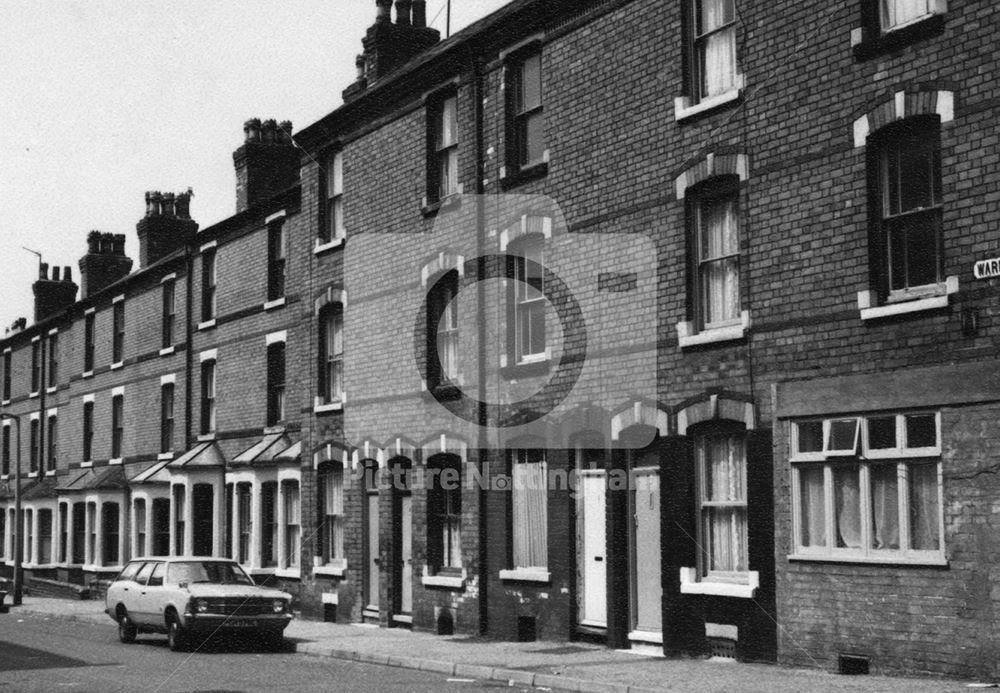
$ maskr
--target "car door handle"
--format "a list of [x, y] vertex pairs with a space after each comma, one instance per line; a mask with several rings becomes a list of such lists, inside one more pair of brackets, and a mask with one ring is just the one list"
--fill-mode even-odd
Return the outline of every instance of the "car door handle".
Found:
[[603, 556], [596, 556], [595, 555], [594, 560], [598, 562], [603, 562], [604, 558]]
[[128, 590], [129, 592], [129, 588], [125, 587], [124, 586], [123, 591], [127, 592]]

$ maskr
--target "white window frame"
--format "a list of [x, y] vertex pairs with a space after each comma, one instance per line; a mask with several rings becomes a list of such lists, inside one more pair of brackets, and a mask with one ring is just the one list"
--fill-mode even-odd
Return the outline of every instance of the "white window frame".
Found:
[[[460, 193], [458, 170], [459, 166], [459, 132], [458, 103], [457, 94], [450, 94], [441, 99], [434, 110], [434, 163], [436, 174], [436, 200], [441, 201], [452, 195]], [[453, 128], [451, 140], [445, 138], [445, 126], [449, 102], [453, 104], [454, 114]], [[445, 175], [445, 163], [449, 175]]]
[[[747, 497], [748, 468], [746, 456], [746, 435], [730, 430], [704, 432], [695, 436], [696, 458], [697, 530], [698, 544], [701, 549], [698, 553], [698, 571], [699, 581], [723, 582], [741, 584], [747, 584], [749, 580], [748, 504]], [[711, 507], [724, 508], [744, 508], [744, 544], [742, 548], [747, 557], [748, 569], [744, 571], [712, 571], [706, 564], [706, 556], [712, 549], [704, 529], [704, 510]], [[743, 451], [743, 470], [744, 484], [742, 500], [732, 501], [706, 501], [708, 495], [705, 485], [707, 474], [705, 468], [708, 453], [705, 446], [708, 439], [717, 436], [724, 436], [730, 440], [740, 438]]]
[[343, 151], [337, 151], [328, 159], [325, 172], [326, 180], [326, 218], [324, 222], [324, 234], [320, 240], [320, 245], [333, 244], [346, 238], [346, 228], [343, 215], [344, 211], [343, 196], [344, 192], [343, 177]]
[[926, 7], [926, 11], [905, 21], [894, 23], [889, 22], [886, 12], [885, 0], [874, 0], [878, 5], [877, 9], [879, 20], [879, 27], [883, 35], [887, 34], [920, 22], [928, 18], [937, 14], [943, 14], [947, 12], [947, 0], [921, 0]]
[[[820, 560], [865, 563], [939, 565], [947, 565], [945, 546], [943, 479], [941, 459], [941, 416], [940, 411], [917, 411], [903, 412], [877, 412], [864, 416], [835, 416], [823, 419], [825, 448], [830, 421], [854, 418], [858, 420], [860, 443], [858, 457], [818, 452], [798, 452], [798, 426], [807, 420], [790, 422], [790, 459], [793, 515], [793, 552], [788, 558], [792, 560]], [[909, 474], [910, 466], [935, 464], [937, 476], [938, 550], [920, 550], [910, 548], [910, 531]], [[870, 509], [872, 505], [871, 466], [890, 464], [894, 461], [897, 473], [899, 549], [871, 549], [872, 522]], [[836, 547], [836, 531], [834, 469], [844, 465], [857, 466], [859, 488], [860, 548]], [[821, 469], [823, 477], [824, 546], [806, 546], [801, 543], [803, 527], [801, 473], [803, 468]], [[906, 439], [906, 417], [931, 415], [935, 416], [936, 442], [934, 446], [908, 447]], [[892, 448], [870, 449], [868, 426], [869, 418], [895, 418], [896, 443]]]
[[[526, 260], [533, 260], [544, 272], [545, 244], [543, 236], [532, 236], [518, 240], [511, 250], [511, 254], [516, 257], [513, 282], [514, 318], [514, 347], [517, 363], [530, 363], [550, 358], [547, 343], [547, 327], [545, 317], [547, 300], [545, 296], [544, 273], [541, 278], [541, 286], [535, 297], [528, 294], [527, 283], [528, 274]], [[542, 347], [540, 351], [525, 351], [524, 346], [525, 335], [522, 327], [522, 321], [528, 313], [533, 313], [540, 310], [543, 315]]]

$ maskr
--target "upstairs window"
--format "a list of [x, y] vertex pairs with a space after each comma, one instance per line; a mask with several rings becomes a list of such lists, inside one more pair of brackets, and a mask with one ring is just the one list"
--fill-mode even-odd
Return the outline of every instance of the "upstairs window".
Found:
[[11, 399], [12, 381], [12, 351], [5, 351], [3, 355], [3, 392], [2, 397], [3, 401], [7, 401]]
[[452, 269], [439, 279], [432, 288], [428, 297], [428, 317], [427, 332], [428, 344], [427, 383], [431, 389], [450, 383], [455, 384], [458, 380], [459, 329], [458, 324], [458, 272]]
[[40, 456], [40, 423], [39, 419], [35, 418], [30, 420], [29, 433], [29, 473], [37, 473], [39, 470]]
[[514, 323], [516, 356], [518, 362], [532, 361], [544, 358], [546, 353], [546, 327], [545, 323], [546, 301], [544, 294], [544, 240], [538, 236], [532, 236], [513, 244], [509, 250], [513, 258], [514, 292]]
[[41, 381], [41, 364], [40, 341], [34, 340], [31, 346], [31, 387], [30, 392], [33, 395], [39, 392]]
[[322, 555], [325, 563], [329, 564], [344, 558], [344, 478], [342, 465], [335, 462], [328, 462], [320, 471], [319, 478], [323, 523], [321, 528], [322, 534]]
[[122, 363], [124, 359], [125, 321], [125, 306], [124, 301], [118, 301], [113, 304], [112, 362], [115, 364]]
[[124, 428], [124, 413], [123, 409], [124, 399], [123, 395], [118, 395], [112, 396], [112, 425], [111, 448], [111, 458], [117, 460], [121, 459], [122, 455]]
[[83, 405], [82, 453], [84, 462], [91, 462], [93, 458], [94, 417], [94, 401], [85, 401]]
[[326, 217], [325, 222], [321, 227], [321, 241], [327, 243], [345, 238], [346, 232], [344, 221], [343, 190], [343, 152], [337, 152], [328, 158], [325, 172], [326, 194]]
[[458, 169], [458, 143], [457, 96], [452, 95], [443, 98], [429, 109], [430, 135], [430, 153], [428, 165], [428, 201], [434, 203], [459, 192]]
[[286, 372], [285, 353], [285, 342], [276, 342], [267, 347], [267, 426], [273, 426], [286, 419], [285, 403], [285, 388]]
[[284, 224], [279, 221], [270, 225], [268, 232], [268, 301], [273, 301], [281, 298], [285, 295], [287, 252], [287, 239]]
[[546, 159], [546, 146], [542, 83], [542, 60], [540, 52], [534, 51], [515, 60], [508, 66], [511, 90], [510, 115], [511, 128], [509, 134], [508, 166], [517, 171], [544, 163]]
[[173, 446], [175, 419], [174, 410], [175, 388], [174, 383], [164, 383], [161, 387], [160, 447], [160, 453], [168, 453], [173, 450]]
[[938, 3], [933, 0], [879, 0], [879, 8], [881, 27], [884, 32], [894, 30], [929, 16], [933, 14]]
[[693, 287], [695, 295], [694, 303], [696, 323], [700, 330], [739, 323], [740, 319], [740, 245], [738, 189], [735, 183], [727, 178], [721, 182], [704, 188], [690, 197], [691, 201], [693, 233], [694, 277]]
[[326, 305], [320, 314], [319, 327], [319, 387], [318, 396], [321, 404], [330, 404], [341, 402], [344, 393], [343, 370], [344, 347], [343, 336], [343, 311], [340, 303]]
[[53, 414], [47, 417], [47, 432], [48, 438], [46, 471], [53, 472], [57, 469], [58, 443], [58, 428], [57, 424], [58, 420], [57, 415]]
[[176, 315], [176, 282], [171, 280], [163, 283], [162, 288], [162, 311], [161, 344], [161, 348], [168, 348], [174, 344], [175, 337]]
[[48, 337], [47, 352], [48, 359], [47, 370], [47, 388], [55, 388], [58, 383], [58, 366], [59, 362], [58, 343], [58, 333], [53, 333]]
[[696, 101], [717, 97], [739, 88], [736, 34], [736, 0], [693, 0], [693, 88], [694, 95]]
[[2, 451], [0, 451], [0, 476], [9, 476], [11, 465], [11, 428], [5, 420], [2, 429]]
[[84, 327], [84, 373], [93, 372], [95, 360], [95, 313], [89, 313], [85, 316]]
[[216, 360], [207, 360], [201, 363], [201, 434], [213, 433], [216, 429]]
[[212, 248], [202, 252], [201, 288], [202, 292], [201, 311], [201, 321], [206, 322], [212, 320], [216, 317], [217, 304], [217, 279], [216, 250]]
[[942, 282], [941, 185], [940, 126], [937, 117], [907, 119], [885, 129], [879, 136], [875, 150], [879, 197], [878, 217], [879, 239], [883, 247], [883, 259], [890, 297], [903, 296], [920, 288]]

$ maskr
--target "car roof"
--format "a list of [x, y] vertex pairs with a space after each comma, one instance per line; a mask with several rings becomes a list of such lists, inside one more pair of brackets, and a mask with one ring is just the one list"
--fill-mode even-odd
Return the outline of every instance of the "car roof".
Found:
[[130, 559], [129, 563], [158, 561], [167, 562], [179, 562], [202, 561], [222, 562], [238, 564], [236, 560], [222, 557], [202, 556], [145, 556]]

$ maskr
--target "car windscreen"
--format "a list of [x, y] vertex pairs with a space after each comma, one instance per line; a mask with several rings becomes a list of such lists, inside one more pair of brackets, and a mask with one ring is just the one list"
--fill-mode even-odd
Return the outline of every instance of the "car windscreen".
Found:
[[225, 562], [203, 561], [183, 561], [170, 564], [168, 568], [168, 583], [173, 584], [190, 583], [234, 584], [253, 585], [252, 581], [237, 564]]

